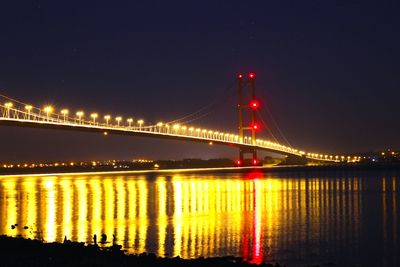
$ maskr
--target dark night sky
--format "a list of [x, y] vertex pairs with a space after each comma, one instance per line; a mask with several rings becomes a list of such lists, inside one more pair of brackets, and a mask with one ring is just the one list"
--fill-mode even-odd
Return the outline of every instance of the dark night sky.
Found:
[[[0, 5], [0, 93], [39, 106], [50, 103], [57, 107], [81, 108], [88, 112], [92, 111], [144, 118], [146, 122], [168, 121], [210, 105], [211, 114], [192, 124], [236, 131], [235, 86], [235, 74], [240, 71], [257, 73], [257, 92], [263, 102], [263, 116], [275, 135], [282, 140], [265, 108], [266, 104], [285, 136], [293, 146], [317, 152], [347, 153], [400, 147], [399, 98], [400, 22], [398, 1], [125, 1], [3, 1]], [[0, 160], [100, 159], [148, 157], [152, 158], [217, 157], [237, 155], [235, 149], [141, 138], [108, 136], [104, 137], [86, 133], [2, 127], [0, 131], [1, 147]], [[268, 137], [269, 132], [265, 131], [261, 135]]]

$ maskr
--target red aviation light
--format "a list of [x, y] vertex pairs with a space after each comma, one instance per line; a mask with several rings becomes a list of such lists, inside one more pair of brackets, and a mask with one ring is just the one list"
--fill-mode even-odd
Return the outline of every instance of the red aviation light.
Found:
[[243, 77], [243, 73], [242, 75], [241, 73], [237, 75], [237, 77], [240, 81]]
[[254, 109], [258, 109], [260, 106], [260, 104], [258, 100], [254, 99], [250, 102], [250, 108]]
[[248, 78], [251, 79], [255, 79], [255, 73], [251, 72], [248, 74]]
[[252, 126], [253, 130], [259, 130], [260, 128], [258, 124], [256, 123], [255, 122]]

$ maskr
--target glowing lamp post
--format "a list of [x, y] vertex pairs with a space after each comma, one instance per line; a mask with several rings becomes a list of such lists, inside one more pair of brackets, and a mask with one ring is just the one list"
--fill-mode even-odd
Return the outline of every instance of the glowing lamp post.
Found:
[[133, 119], [132, 118], [128, 118], [127, 120], [128, 124], [128, 126], [130, 129], [133, 121]]
[[12, 108], [13, 107], [13, 103], [11, 102], [7, 102], [7, 104], [6, 102], [4, 106], [8, 109]]
[[226, 133], [224, 135], [224, 141], [229, 141], [229, 135], [230, 134]]
[[46, 106], [44, 109], [44, 111], [46, 114], [46, 119], [49, 120], [49, 116], [53, 110], [54, 109], [50, 106]]
[[157, 124], [158, 128], [160, 133], [161, 133], [161, 129], [163, 125], [163, 124], [164, 123], [160, 122], [158, 123]]
[[142, 126], [144, 122], [145, 121], [141, 119], [136, 122], [139, 124], [139, 130], [142, 130]]
[[97, 113], [93, 113], [89, 116], [92, 118], [94, 126], [96, 123], [96, 118], [98, 118], [98, 114]]
[[179, 124], [175, 124], [174, 123], [173, 128], [175, 132], [175, 134], [178, 134], [180, 127], [180, 125]]
[[106, 121], [106, 126], [108, 126], [109, 122], [109, 121], [111, 118], [111, 116], [109, 115], [105, 115], [104, 118]]
[[123, 119], [121, 118], [123, 117], [119, 116], [115, 118], [117, 122], [117, 126], [120, 126], [120, 121]]
[[30, 117], [30, 114], [33, 107], [31, 106], [33, 105], [27, 105], [26, 104], [25, 109], [27, 112], [27, 118], [29, 121]]
[[203, 129], [201, 130], [202, 136], [200, 137], [204, 138], [208, 137], [206, 136], [207, 132], [207, 130], [205, 129]]
[[196, 136], [199, 137], [200, 137], [200, 134], [201, 130], [202, 129], [198, 128], [194, 131], [196, 131]]
[[10, 110], [13, 106], [13, 103], [12, 102], [8, 102], [4, 105], [6, 108], [6, 117], [10, 118], [8, 117], [10, 117]]
[[78, 122], [81, 123], [82, 123], [82, 118], [84, 114], [84, 112], [82, 111], [78, 111], [77, 113], [76, 111], [76, 115], [78, 118]]
[[66, 121], [67, 117], [68, 113], [69, 115], [69, 110], [67, 109], [63, 109], [62, 108], [61, 113], [63, 116], [64, 123]]

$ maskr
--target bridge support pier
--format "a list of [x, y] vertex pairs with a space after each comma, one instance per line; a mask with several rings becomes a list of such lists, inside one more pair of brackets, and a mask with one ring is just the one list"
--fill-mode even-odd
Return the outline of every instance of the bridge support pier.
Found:
[[[260, 165], [260, 163], [257, 157], [257, 151], [256, 149], [252, 149], [240, 148], [239, 151], [239, 159], [236, 165], [240, 166], [253, 165], [251, 166]], [[252, 155], [251, 159], [249, 159], [245, 158], [245, 154], [250, 154]]]

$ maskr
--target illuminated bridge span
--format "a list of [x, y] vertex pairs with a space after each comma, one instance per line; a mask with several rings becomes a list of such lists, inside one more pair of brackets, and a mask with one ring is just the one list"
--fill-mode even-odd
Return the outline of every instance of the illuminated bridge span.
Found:
[[[295, 148], [286, 146], [271, 141], [260, 139], [256, 139], [254, 143], [251, 137], [246, 137], [240, 138], [239, 135], [218, 130], [213, 130], [177, 124], [159, 123], [152, 125], [145, 125], [143, 120], [137, 120], [135, 121], [131, 118], [124, 119], [119, 116], [113, 118], [109, 115], [100, 116], [97, 112], [85, 117], [84, 111], [77, 111], [72, 117], [69, 109], [62, 109], [57, 111], [51, 106], [40, 108], [3, 97], [3, 101], [0, 104], [0, 124], [7, 125], [29, 127], [39, 127], [82, 131], [99, 132], [105, 135], [112, 134], [165, 138], [190, 141], [232, 146], [244, 149], [251, 149], [262, 150], [287, 155], [293, 155], [310, 159], [335, 162], [355, 160], [349, 157], [306, 152]], [[91, 118], [89, 120], [85, 119], [87, 117]]]
[[[135, 121], [131, 118], [124, 119], [120, 116], [113, 117], [107, 114], [101, 117], [98, 113], [92, 113], [88, 116], [82, 111], [76, 111], [75, 114], [71, 114], [68, 109], [55, 110], [52, 106], [48, 106], [40, 108], [0, 95], [0, 123], [7, 125], [34, 127], [56, 128], [83, 131], [101, 132], [105, 135], [109, 134], [130, 135], [174, 139], [212, 144], [228, 145], [239, 148], [239, 159], [234, 162], [237, 166], [246, 165], [244, 161], [244, 154], [252, 154], [250, 165], [259, 165], [259, 161], [257, 157], [257, 151], [261, 150], [315, 160], [333, 162], [341, 162], [345, 161], [350, 162], [359, 161], [361, 157], [349, 157], [308, 152], [267, 140], [256, 138], [256, 133], [260, 128], [257, 118], [260, 101], [256, 98], [255, 91], [255, 74], [251, 72], [246, 77], [242, 74], [237, 74], [238, 90], [238, 112], [239, 130], [238, 134], [230, 133], [219, 130], [213, 130], [183, 125], [174, 122], [179, 120], [168, 123], [164, 123], [160, 122], [153, 125], [145, 125], [142, 119]], [[249, 112], [243, 112], [246, 110], [250, 111], [251, 118], [249, 123], [244, 123], [243, 116]], [[252, 136], [246, 136], [245, 133], [250, 132]], [[250, 87], [250, 90], [245, 91], [244, 89]]]

